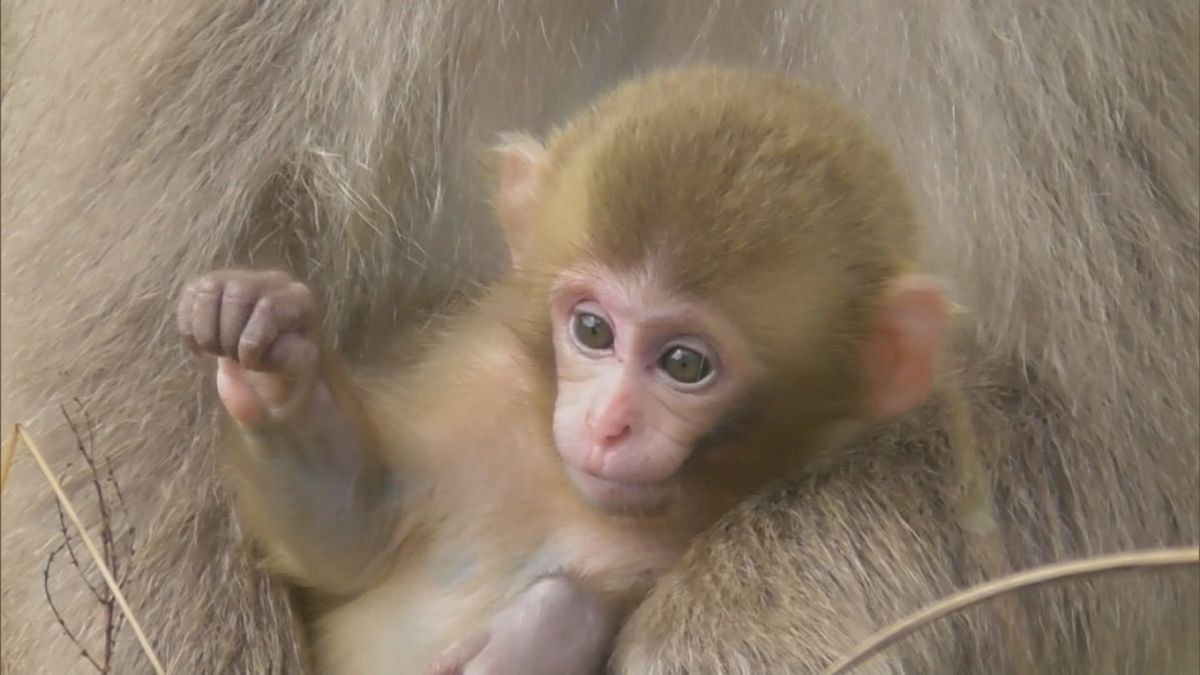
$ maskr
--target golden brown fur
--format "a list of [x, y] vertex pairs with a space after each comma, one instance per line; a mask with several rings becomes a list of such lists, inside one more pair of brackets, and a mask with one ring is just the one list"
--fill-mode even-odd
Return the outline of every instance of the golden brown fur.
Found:
[[[136, 514], [139, 539], [129, 596], [164, 660], [179, 672], [298, 672], [301, 649], [287, 597], [250, 568], [237, 546], [213, 456], [215, 401], [183, 362], [169, 327], [171, 303], [185, 278], [230, 264], [286, 262], [324, 292], [328, 327], [348, 356], [367, 360], [417, 298], [439, 296], [458, 275], [487, 269], [496, 249], [471, 166], [476, 148], [500, 128], [540, 128], [619, 76], [649, 66], [711, 58], [774, 68], [828, 85], [860, 106], [898, 152], [923, 203], [929, 267], [953, 281], [972, 327], [957, 360], [995, 492], [1000, 542], [964, 535], [946, 504], [940, 409], [868, 441], [827, 475], [751, 505], [714, 532], [638, 614], [623, 643], [631, 673], [651, 654], [666, 674], [679, 665], [732, 673], [812, 669], [889, 619], [953, 587], [1014, 567], [1076, 555], [1200, 539], [1199, 421], [1200, 202], [1200, 31], [1195, 1], [942, 2], [910, 8], [895, 2], [730, 1], [697, 13], [695, 3], [294, 2], [263, 8], [248, 2], [87, 3], [7, 1], [4, 9], [3, 128], [3, 422], [26, 420], [60, 466], [73, 456], [55, 406], [79, 395], [102, 426], [98, 437]], [[1029, 657], [1052, 672], [1161, 672], [1168, 661], [1196, 663], [1197, 593], [1193, 578], [1079, 585], [1020, 596], [1010, 648], [994, 639], [1006, 626], [989, 607], [937, 626], [890, 652], [913, 672], [995, 672]], [[20, 464], [6, 490], [3, 517], [3, 662], [6, 672], [85, 672], [41, 598], [41, 567], [60, 534], [48, 494], [28, 463]], [[70, 615], [95, 606], [78, 583], [57, 595]], [[115, 673], [146, 670], [127, 630]], [[87, 510], [87, 484], [67, 484]]]

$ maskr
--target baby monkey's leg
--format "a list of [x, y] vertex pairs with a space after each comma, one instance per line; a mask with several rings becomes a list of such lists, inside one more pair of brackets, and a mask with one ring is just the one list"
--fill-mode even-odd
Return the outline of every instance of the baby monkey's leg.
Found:
[[537, 581], [494, 617], [485, 628], [451, 646], [428, 671], [428, 675], [559, 675], [566, 673], [588, 675], [601, 673], [610, 650], [619, 619], [618, 613], [598, 595], [567, 576], [550, 576]]
[[354, 392], [319, 347], [315, 304], [310, 289], [282, 272], [231, 270], [211, 273], [190, 283], [181, 295], [177, 321], [183, 338], [197, 351], [218, 357], [217, 387], [221, 400], [237, 425], [232, 461], [240, 513], [253, 535], [265, 545], [271, 565], [300, 583], [333, 593], [350, 593], [369, 585], [394, 537], [396, 517], [391, 474], [379, 460], [371, 433]]

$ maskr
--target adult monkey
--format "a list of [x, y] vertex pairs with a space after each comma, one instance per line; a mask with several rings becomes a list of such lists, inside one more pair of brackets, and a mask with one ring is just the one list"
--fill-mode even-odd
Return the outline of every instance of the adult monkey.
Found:
[[[1036, 562], [1140, 546], [1197, 541], [1200, 282], [1197, 181], [1200, 156], [1200, 30], [1193, 0], [974, 3], [956, 0], [909, 10], [894, 2], [745, 1], [696, 12], [693, 2], [483, 4], [471, 1], [320, 3], [164, 2], [132, 9], [114, 0], [82, 3], [16, 1], [4, 7], [3, 136], [3, 423], [34, 419], [33, 432], [61, 466], [73, 456], [56, 405], [78, 395], [98, 422], [97, 448], [111, 459], [139, 530], [130, 597], [165, 661], [179, 672], [297, 672], [303, 655], [287, 596], [257, 575], [237, 547], [212, 452], [213, 402], [185, 368], [169, 329], [170, 305], [182, 281], [204, 270], [236, 264], [287, 265], [322, 290], [328, 328], [346, 354], [361, 359], [423, 298], [439, 296], [461, 275], [496, 263], [472, 166], [476, 148], [500, 129], [541, 128], [590, 94], [638, 68], [705, 57], [776, 68], [829, 85], [860, 105], [895, 145], [927, 207], [931, 266], [955, 282], [958, 299], [971, 309], [959, 370], [992, 488], [997, 530], [971, 534], [945, 490], [953, 483], [936, 406], [923, 423], [883, 431], [813, 481], [757, 501], [712, 534], [634, 617], [618, 651], [631, 671], [653, 661], [663, 671], [800, 672], [817, 667], [887, 620], [955, 586]], [[1033, 592], [938, 625], [889, 653], [893, 672], [1019, 671], [1032, 662], [1049, 672], [1171, 672], [1196, 662], [1197, 592], [1191, 577], [1180, 576]], [[3, 514], [3, 661], [6, 672], [75, 672], [83, 666], [55, 623], [41, 593], [41, 567], [60, 534], [43, 482], [24, 464], [11, 476]], [[68, 618], [96, 606], [85, 588], [64, 577], [55, 597]], [[114, 673], [145, 669], [129, 630], [123, 632]], [[90, 485], [67, 485], [83, 501]]]

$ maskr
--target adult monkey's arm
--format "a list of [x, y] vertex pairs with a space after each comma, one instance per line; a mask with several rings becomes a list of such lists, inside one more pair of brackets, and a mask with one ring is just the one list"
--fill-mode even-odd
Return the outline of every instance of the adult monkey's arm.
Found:
[[[260, 11], [243, 2], [165, 2], [134, 9], [114, 0], [87, 3], [18, 1], [4, 4], [3, 241], [3, 423], [26, 419], [60, 471], [75, 447], [56, 411], [63, 399], [79, 395], [97, 422], [96, 448], [113, 466], [137, 528], [128, 596], [168, 665], [190, 671], [300, 672], [300, 633], [285, 594], [263, 580], [237, 545], [212, 451], [216, 400], [203, 400], [167, 325], [176, 290], [193, 275], [232, 264], [288, 265], [320, 289], [335, 345], [352, 358], [367, 356], [412, 304], [412, 289], [439, 291], [470, 252], [487, 259], [489, 236], [458, 237], [486, 206], [463, 163], [499, 129], [537, 128], [633, 67], [710, 57], [782, 68], [841, 90], [881, 125], [910, 165], [935, 229], [933, 256], [979, 324], [963, 366], [992, 480], [1011, 564], [1196, 539], [1197, 355], [1197, 9], [1194, 2], [1060, 2], [1050, 9], [1010, 0], [985, 5], [949, 0], [935, 12], [791, 0], [714, 3], [706, 13], [687, 2], [480, 4], [472, 1], [288, 3]], [[80, 663], [42, 597], [44, 555], [61, 541], [52, 503], [31, 467], [19, 464], [5, 490], [2, 625], [3, 665], [14, 671], [70, 672]], [[1075, 595], [1055, 595], [1038, 644], [1071, 655], [1085, 633], [1098, 664], [1124, 654], [1158, 656], [1175, 631], [1195, 633], [1195, 610], [1174, 615], [1172, 602], [1197, 596], [1121, 579], [1084, 606]], [[100, 630], [103, 615], [77, 577], [63, 572], [51, 586], [61, 611]], [[711, 632], [696, 653], [710, 660], [752, 653], [729, 632]], [[806, 645], [793, 638], [816, 626], [814, 612], [799, 632], [781, 629], [757, 643], [779, 660]], [[144, 662], [130, 633], [121, 632], [113, 671], [134, 673]], [[67, 482], [81, 502], [91, 485]], [[902, 439], [920, 449], [923, 433]]]

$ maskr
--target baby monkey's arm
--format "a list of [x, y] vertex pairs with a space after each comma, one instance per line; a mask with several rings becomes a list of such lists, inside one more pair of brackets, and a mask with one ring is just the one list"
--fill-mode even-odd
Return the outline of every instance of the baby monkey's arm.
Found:
[[181, 293], [177, 323], [185, 341], [197, 351], [218, 357], [217, 389], [221, 399], [236, 424], [231, 459], [240, 514], [253, 536], [266, 548], [269, 565], [303, 585], [334, 594], [349, 594], [363, 589], [375, 580], [393, 546], [399, 513], [394, 477], [381, 460], [370, 425], [355, 393], [330, 356], [321, 349], [317, 328], [317, 313], [310, 289], [284, 273], [231, 270], [208, 274], [190, 283]]

